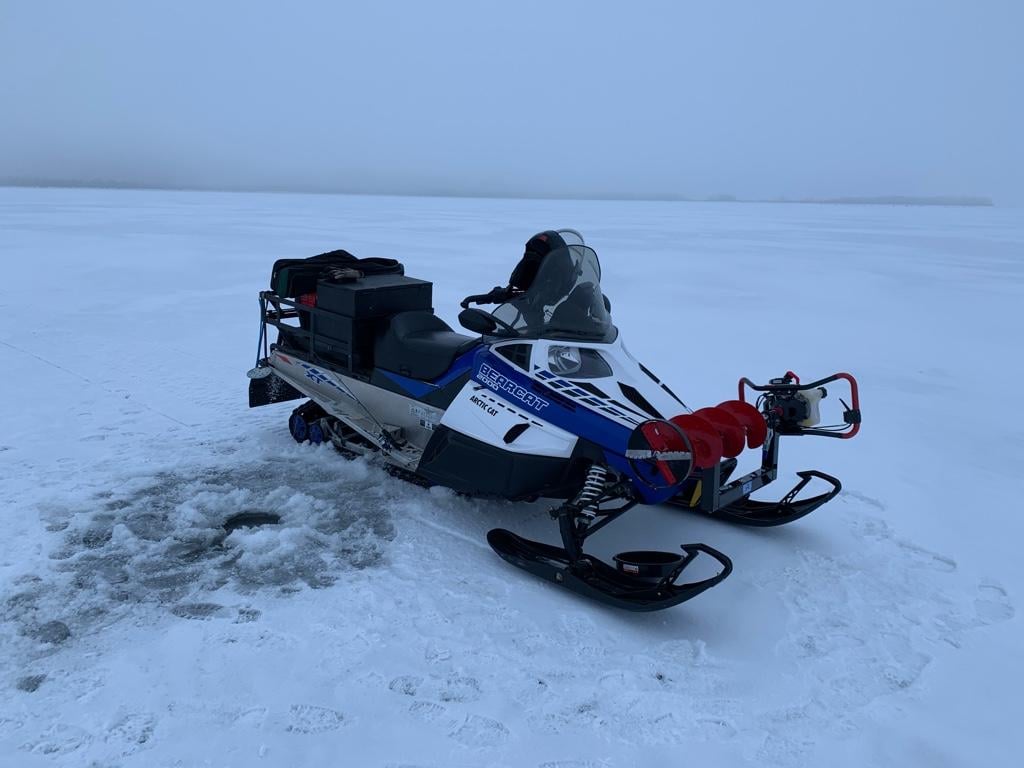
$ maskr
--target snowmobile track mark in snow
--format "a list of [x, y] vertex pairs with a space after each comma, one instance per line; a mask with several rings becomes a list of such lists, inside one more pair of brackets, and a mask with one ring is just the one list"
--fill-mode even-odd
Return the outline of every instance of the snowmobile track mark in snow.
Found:
[[307, 735], [322, 733], [339, 729], [345, 722], [345, 718], [342, 713], [326, 707], [303, 704], [293, 704], [289, 710], [289, 723], [286, 730], [290, 732]]
[[458, 728], [451, 733], [450, 737], [463, 746], [480, 748], [487, 747], [495, 747], [505, 742], [508, 738], [510, 733], [507, 727], [499, 721], [482, 715], [469, 714]]
[[410, 675], [402, 675], [391, 680], [388, 685], [389, 690], [408, 696], [415, 696], [419, 687], [423, 682], [423, 678], [418, 676]]
[[205, 621], [220, 617], [225, 617], [227, 614], [227, 609], [220, 604], [204, 602], [197, 603], [188, 603], [175, 606], [171, 609], [172, 613], [180, 618], [195, 620]]
[[255, 608], [243, 607], [237, 609], [237, 614], [234, 623], [239, 624], [251, 623], [259, 620], [263, 612]]
[[979, 624], [988, 625], [999, 623], [1012, 619], [1015, 615], [1015, 609], [1009, 598], [1008, 592], [1004, 588], [993, 582], [984, 581], [979, 584], [977, 589], [978, 595], [974, 602], [974, 606]]
[[153, 715], [146, 713], [131, 713], [124, 716], [110, 728], [104, 738], [107, 743], [113, 746], [120, 752], [121, 756], [128, 756], [142, 749], [151, 739], [157, 724], [157, 720]]

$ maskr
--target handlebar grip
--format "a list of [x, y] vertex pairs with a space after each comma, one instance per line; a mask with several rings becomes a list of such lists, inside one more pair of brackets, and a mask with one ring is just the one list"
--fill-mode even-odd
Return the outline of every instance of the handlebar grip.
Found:
[[509, 300], [511, 293], [510, 288], [497, 286], [485, 294], [471, 295], [464, 298], [460, 305], [463, 309], [467, 309], [471, 303], [480, 304], [485, 304], [502, 303]]

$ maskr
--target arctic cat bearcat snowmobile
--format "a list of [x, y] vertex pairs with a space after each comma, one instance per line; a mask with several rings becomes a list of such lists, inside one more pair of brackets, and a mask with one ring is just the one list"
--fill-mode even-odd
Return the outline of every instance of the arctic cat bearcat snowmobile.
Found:
[[[749, 496], [777, 477], [780, 438], [794, 434], [850, 438], [860, 429], [857, 381], [845, 372], [805, 384], [792, 372], [761, 386], [741, 378], [738, 399], [694, 411], [625, 348], [610, 317], [610, 302], [601, 292], [599, 258], [574, 229], [534, 235], [508, 286], [465, 299], [459, 322], [474, 335], [458, 334], [432, 312], [432, 283], [405, 276], [401, 263], [386, 259], [357, 259], [343, 250], [274, 264], [270, 290], [259, 293], [261, 319], [256, 368], [250, 371], [250, 407], [309, 397], [290, 415], [289, 428], [296, 441], [329, 442], [346, 454], [376, 454], [395, 474], [425, 485], [443, 485], [465, 494], [514, 500], [558, 499], [551, 513], [561, 533], [562, 547], [531, 541], [501, 528], [489, 531], [488, 543], [505, 561], [586, 596], [630, 610], [652, 611], [686, 601], [725, 579], [733, 567], [727, 556], [704, 544], [683, 544], [680, 552], [633, 551], [617, 554], [612, 565], [584, 552], [585, 540], [638, 504], [668, 504], [742, 525], [773, 526], [797, 520], [836, 496], [840, 481], [820, 471], [799, 472], [800, 482], [778, 502], [754, 501]], [[827, 384], [844, 379], [851, 391], [839, 424], [819, 426], [819, 409]], [[718, 562], [717, 574], [694, 582], [679, 582], [683, 572], [702, 555]], [[733, 480], [736, 458], [745, 449], [760, 450], [760, 468]], [[797, 497], [814, 478], [831, 486], [826, 492], [807, 498]], [[491, 313], [469, 304], [499, 304]], [[269, 343], [270, 326], [278, 330], [277, 343]], [[746, 389], [758, 394], [754, 403], [747, 402]]]

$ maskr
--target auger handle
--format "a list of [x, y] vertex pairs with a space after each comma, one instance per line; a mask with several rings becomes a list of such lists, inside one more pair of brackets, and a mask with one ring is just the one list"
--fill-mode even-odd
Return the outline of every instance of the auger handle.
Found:
[[831, 380], [840, 379], [844, 379], [849, 383], [851, 391], [851, 405], [844, 413], [844, 420], [853, 419], [853, 421], [847, 421], [847, 423], [851, 423], [853, 428], [848, 432], [839, 436], [843, 439], [848, 439], [853, 437], [859, 432], [861, 421], [861, 414], [860, 410], [858, 384], [855, 378], [851, 374], [844, 372], [840, 372], [832, 375]]
[[846, 380], [850, 386], [851, 394], [851, 405], [844, 413], [844, 421], [852, 427], [849, 431], [841, 433], [810, 429], [804, 431], [804, 434], [815, 434], [843, 439], [849, 439], [853, 437], [859, 432], [861, 420], [858, 383], [852, 374], [845, 372], [838, 372], [822, 379], [805, 384], [801, 384], [798, 376], [791, 371], [787, 371], [785, 378], [794, 379], [796, 383], [790, 384], [778, 384], [758, 385], [746, 377], [740, 377], [738, 384], [738, 391], [739, 399], [743, 402], [747, 402], [745, 398], [747, 387], [756, 392], [794, 392], [814, 389], [840, 379]]

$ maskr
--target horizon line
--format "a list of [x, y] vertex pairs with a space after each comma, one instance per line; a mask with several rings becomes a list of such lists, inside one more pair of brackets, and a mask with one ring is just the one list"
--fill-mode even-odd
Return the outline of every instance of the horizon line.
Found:
[[896, 205], [974, 207], [997, 207], [992, 197], [979, 195], [914, 195], [892, 194], [864, 195], [844, 195], [821, 197], [798, 197], [744, 198], [729, 194], [718, 194], [699, 196], [663, 192], [635, 193], [600, 193], [523, 195], [499, 193], [476, 194], [440, 191], [404, 192], [361, 191], [341, 188], [270, 186], [242, 187], [217, 186], [165, 185], [107, 180], [82, 181], [76, 180], [39, 180], [19, 178], [0, 178], [0, 187], [48, 189], [90, 189], [257, 194], [300, 194], [387, 197], [411, 197], [508, 200], [512, 199], [535, 200], [569, 200], [623, 202], [679, 202], [865, 205]]

